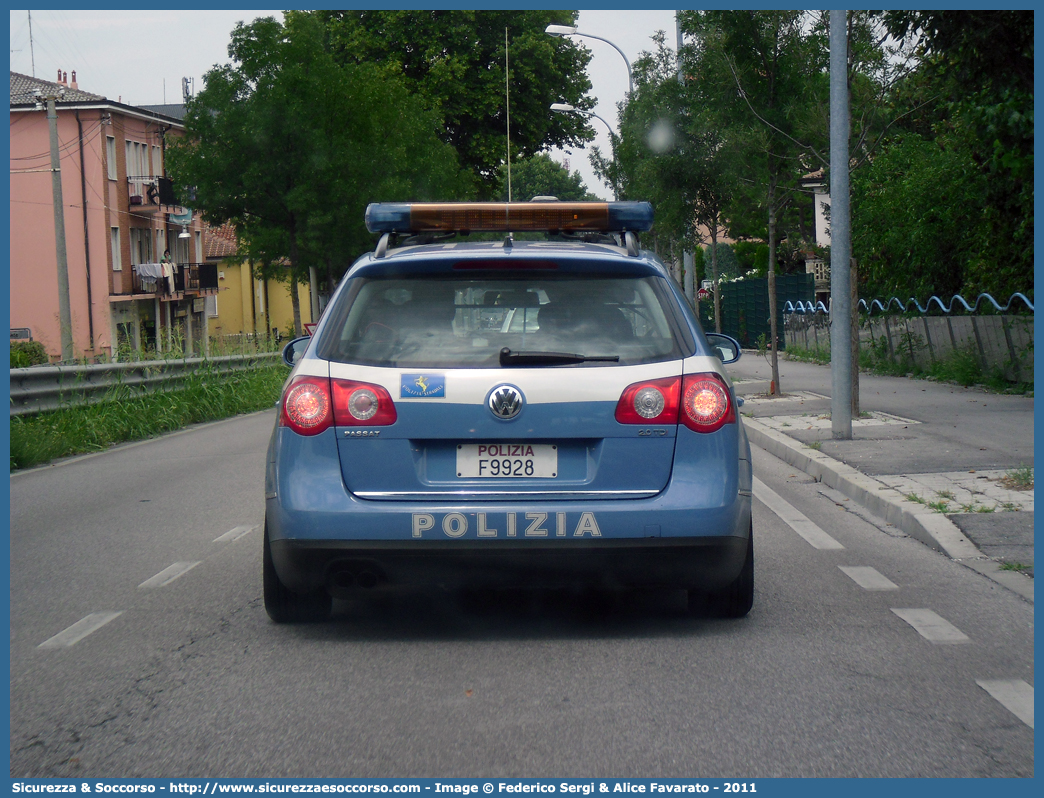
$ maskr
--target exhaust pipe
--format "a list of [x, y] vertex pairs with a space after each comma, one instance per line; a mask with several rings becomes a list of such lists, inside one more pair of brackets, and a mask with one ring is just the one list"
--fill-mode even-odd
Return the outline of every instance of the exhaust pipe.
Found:
[[327, 575], [326, 586], [331, 596], [342, 599], [350, 599], [357, 594], [359, 589], [371, 589], [376, 587], [386, 580], [380, 568], [364, 562], [350, 562], [338, 565]]
[[346, 570], [342, 570], [334, 573], [330, 579], [332, 586], [338, 589], [349, 589], [354, 586], [356, 581], [353, 572]]

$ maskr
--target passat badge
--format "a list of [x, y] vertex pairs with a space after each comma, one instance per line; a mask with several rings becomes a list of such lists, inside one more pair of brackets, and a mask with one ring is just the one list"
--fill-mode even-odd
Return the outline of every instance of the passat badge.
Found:
[[445, 377], [440, 375], [410, 374], [402, 374], [401, 379], [401, 389], [400, 396], [404, 398], [430, 398], [445, 397]]

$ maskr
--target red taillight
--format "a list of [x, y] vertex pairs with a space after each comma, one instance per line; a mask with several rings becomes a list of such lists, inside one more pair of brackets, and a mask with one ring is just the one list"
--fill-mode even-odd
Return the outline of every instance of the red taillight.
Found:
[[686, 375], [683, 380], [680, 421], [695, 432], [713, 432], [728, 423], [735, 423], [735, 412], [727, 387], [719, 375], [711, 373]]
[[329, 379], [311, 376], [298, 376], [289, 385], [282, 402], [281, 423], [301, 435], [315, 435], [321, 433], [330, 426], [333, 420]]
[[333, 387], [333, 415], [334, 423], [339, 426], [383, 426], [395, 423], [398, 416], [390, 394], [381, 386], [348, 380], [334, 379], [332, 383]]
[[615, 417], [620, 424], [678, 424], [678, 411], [680, 378], [674, 377], [636, 383], [629, 386], [624, 390], [616, 408]]

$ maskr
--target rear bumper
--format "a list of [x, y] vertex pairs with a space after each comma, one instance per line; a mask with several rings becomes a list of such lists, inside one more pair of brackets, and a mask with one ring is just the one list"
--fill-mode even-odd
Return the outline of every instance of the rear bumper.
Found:
[[680, 541], [659, 539], [538, 542], [528, 541], [429, 541], [413, 543], [273, 539], [271, 546], [273, 561], [282, 581], [294, 590], [307, 591], [323, 585], [334, 596], [349, 596], [353, 590], [388, 585], [419, 585], [550, 588], [583, 585], [611, 588], [644, 587], [719, 589], [730, 583], [741, 570], [746, 552], [746, 537], [699, 538]]
[[[676, 458], [668, 485], [650, 498], [582, 498], [554, 500], [533, 495], [495, 501], [448, 495], [427, 501], [370, 501], [353, 496], [345, 487], [332, 430], [307, 439], [277, 427], [272, 443], [266, 476], [266, 513], [273, 563], [282, 581], [295, 591], [347, 588], [360, 583], [427, 584], [466, 584], [548, 586], [582, 583], [610, 586], [698, 587], [709, 591], [729, 584], [739, 573], [745, 557], [751, 514], [751, 479], [749, 453], [737, 462], [735, 437], [718, 436], [717, 468]], [[307, 468], [278, 468], [286, 460], [307, 463]], [[279, 451], [281, 443], [294, 449], [291, 456]]]

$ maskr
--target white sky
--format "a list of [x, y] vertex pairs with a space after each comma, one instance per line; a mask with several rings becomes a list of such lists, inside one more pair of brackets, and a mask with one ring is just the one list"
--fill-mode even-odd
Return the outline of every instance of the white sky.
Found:
[[[105, 11], [66, 9], [32, 11], [32, 49], [30, 43], [28, 11], [10, 10], [10, 70], [54, 81], [59, 67], [70, 75], [75, 69], [79, 88], [136, 106], [181, 102], [181, 78], [194, 78], [196, 91], [202, 89], [202, 75], [216, 64], [228, 62], [227, 47], [231, 31], [238, 21], [251, 21], [259, 16], [282, 16], [280, 11], [222, 10], [135, 10]], [[673, 47], [677, 43], [673, 10], [611, 11], [584, 10], [579, 14], [578, 29], [608, 39], [621, 48], [632, 64], [643, 50], [652, 50], [652, 34], [661, 29], [667, 32], [667, 43]], [[598, 101], [594, 111], [616, 129], [618, 104], [628, 89], [625, 63], [614, 48], [593, 38], [575, 37], [594, 54], [588, 70], [593, 84], [591, 95]], [[585, 149], [576, 149], [569, 153], [555, 151], [552, 156], [561, 162], [567, 160], [570, 170], [580, 172], [590, 191], [611, 200], [611, 193], [594, 176]], [[604, 124], [591, 119], [597, 137], [593, 143], [608, 153], [609, 139]]]
[[[666, 44], [673, 49], [677, 40], [674, 10], [647, 10], [639, 11], [617, 10], [582, 10], [579, 15], [577, 27], [580, 32], [593, 34], [609, 40], [623, 51], [630, 63], [634, 63], [642, 51], [652, 51], [654, 47], [652, 37], [659, 29], [666, 32]], [[618, 132], [618, 103], [623, 101], [628, 87], [627, 69], [624, 60], [612, 46], [596, 39], [576, 36], [570, 37], [587, 47], [594, 55], [587, 70], [592, 83], [591, 95], [597, 102], [594, 111]], [[561, 162], [567, 160], [570, 171], [579, 171], [589, 190], [604, 199], [613, 199], [611, 191], [595, 177], [586, 149], [574, 149], [570, 155], [556, 149], [551, 155]], [[611, 153], [609, 136], [605, 126], [595, 118], [590, 121], [597, 137], [590, 146], [598, 146], [603, 155]]]

